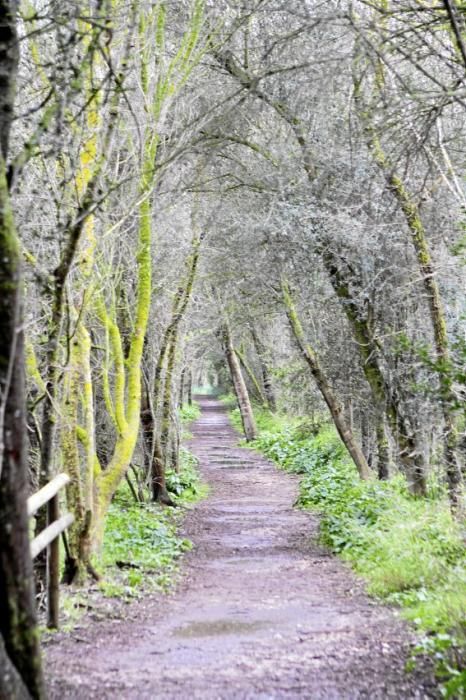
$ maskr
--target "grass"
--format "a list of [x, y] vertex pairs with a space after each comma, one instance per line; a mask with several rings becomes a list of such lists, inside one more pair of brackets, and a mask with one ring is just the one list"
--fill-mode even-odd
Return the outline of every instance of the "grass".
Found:
[[[404, 478], [399, 475], [386, 482], [362, 482], [332, 427], [271, 414], [259, 408], [256, 414], [260, 435], [252, 445], [290, 472], [301, 474], [299, 506], [319, 511], [322, 515], [320, 533], [321, 542], [351, 564], [356, 571], [366, 579], [369, 593], [400, 607], [401, 615], [415, 626], [420, 638], [417, 653], [430, 652], [435, 658], [444, 696], [451, 698], [466, 698], [466, 673], [463, 669], [466, 656], [466, 552], [464, 544], [465, 532], [451, 517], [443, 486], [432, 483], [428, 499], [414, 499], [408, 492]], [[238, 411], [232, 411], [232, 421], [236, 428], [240, 426]]]

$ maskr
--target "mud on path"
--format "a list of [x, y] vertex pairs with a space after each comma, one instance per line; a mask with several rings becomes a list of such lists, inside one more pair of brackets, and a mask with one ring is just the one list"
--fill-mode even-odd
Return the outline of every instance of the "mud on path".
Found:
[[341, 699], [358, 698], [389, 698], [406, 699], [435, 697], [427, 675], [407, 675], [404, 669], [411, 641], [409, 632], [390, 609], [375, 604], [363, 594], [362, 586], [346, 566], [316, 545], [317, 518], [292, 508], [297, 495], [297, 481], [251, 451], [237, 447], [237, 435], [232, 431], [222, 405], [211, 399], [201, 399], [202, 415], [194, 426], [190, 448], [199, 457], [202, 474], [212, 489], [209, 497], [188, 514], [184, 526], [185, 534], [194, 541], [194, 550], [183, 559], [184, 578], [174, 595], [127, 606], [125, 620], [112, 620], [87, 627], [77, 638], [69, 635], [48, 647], [47, 658], [52, 698], [184, 699], [309, 698]]

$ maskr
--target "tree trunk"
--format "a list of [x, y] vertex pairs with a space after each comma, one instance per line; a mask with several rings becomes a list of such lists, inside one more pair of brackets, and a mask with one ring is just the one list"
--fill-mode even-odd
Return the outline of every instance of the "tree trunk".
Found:
[[273, 384], [271, 375], [267, 361], [267, 352], [265, 347], [252, 324], [249, 325], [250, 331], [256, 353], [259, 360], [261, 374], [262, 376], [262, 381], [264, 392], [268, 407], [271, 412], [275, 412], [277, 407], [276, 404], [276, 399], [273, 387]]
[[224, 349], [232, 380], [241, 416], [245, 437], [248, 442], [257, 438], [257, 430], [248, 392], [241, 370], [239, 362], [233, 346], [229, 325], [225, 322], [222, 328], [222, 337]]
[[15, 83], [19, 56], [16, 26], [16, 2], [0, 0], [0, 245], [0, 631], [1, 635], [0, 646], [1, 657], [7, 656], [13, 668], [8, 674], [8, 661], [1, 671], [3, 687], [8, 682], [19, 698], [25, 697], [23, 684], [34, 699], [44, 697], [44, 693], [34, 600], [32, 564], [30, 550], [26, 501], [27, 493], [27, 463], [25, 374], [22, 306], [21, 255], [8, 189], [6, 162], [15, 95]]
[[383, 412], [379, 411], [378, 410], [376, 418], [376, 435], [378, 460], [377, 465], [378, 478], [381, 480], [387, 480], [389, 477], [389, 463], [390, 459], [389, 454], [389, 445], [386, 432]]
[[187, 397], [189, 406], [192, 406], [193, 400], [193, 383], [192, 370], [190, 369], [188, 370], [187, 387], [187, 392], [188, 396]]
[[182, 408], [184, 404], [185, 394], [185, 383], [187, 367], [183, 367], [183, 368], [180, 375], [179, 392], [178, 401], [178, 405], [181, 409]]
[[3, 642], [3, 638], [0, 635], [0, 697], [3, 700], [31, 700], [31, 696], [20, 675], [8, 656]]
[[159, 438], [157, 435], [155, 441], [151, 473], [151, 479], [152, 501], [161, 503], [164, 505], [173, 506], [175, 505], [169, 494], [166, 484], [166, 477], [164, 457]]
[[[374, 404], [380, 420], [380, 415], [384, 413], [392, 435], [398, 447], [399, 458], [411, 489], [414, 495], [426, 495], [426, 484], [425, 467], [417, 436], [410, 428], [403, 417], [397, 392], [394, 387], [388, 387], [380, 365], [380, 350], [375, 339], [369, 316], [363, 317], [353, 297], [335, 256], [328, 246], [322, 253], [322, 259], [331, 283], [338, 298], [343, 302], [342, 307], [352, 330], [362, 362], [362, 369], [371, 390]], [[381, 459], [385, 459], [383, 449]]]
[[366, 480], [371, 477], [371, 471], [363, 453], [344, 417], [343, 409], [321, 367], [316, 354], [309, 344], [305, 341], [304, 332], [296, 312], [287, 281], [283, 280], [282, 285], [283, 297], [287, 315], [291, 329], [304, 358], [310, 369], [318, 388], [328, 407], [335, 426], [357, 469], [361, 479]]
[[363, 411], [361, 419], [361, 446], [367, 462], [370, 467], [372, 467], [373, 459], [373, 436], [372, 423], [368, 417], [365, 411]]

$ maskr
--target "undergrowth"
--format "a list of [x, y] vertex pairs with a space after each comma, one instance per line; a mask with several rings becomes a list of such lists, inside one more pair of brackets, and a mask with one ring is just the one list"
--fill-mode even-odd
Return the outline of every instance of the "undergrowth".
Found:
[[[442, 690], [445, 697], [466, 698], [466, 672], [464, 668], [466, 653], [466, 554], [464, 544], [465, 533], [451, 517], [443, 488], [433, 483], [428, 499], [414, 499], [408, 492], [404, 478], [400, 474], [389, 481], [362, 482], [332, 427], [296, 421], [258, 409], [256, 415], [260, 436], [252, 445], [287, 470], [301, 475], [299, 503], [301, 507], [317, 510], [322, 514], [320, 534], [322, 543], [347, 561], [366, 579], [370, 593], [400, 607], [402, 616], [415, 625], [421, 639], [415, 653], [430, 653], [436, 659], [438, 677], [443, 681]], [[232, 411], [232, 421], [236, 428], [240, 426], [238, 411]]]
[[178, 411], [178, 413], [181, 423], [185, 425], [190, 423], [198, 419], [201, 415], [201, 411], [198, 402], [194, 402], [190, 405], [185, 403]]
[[[178, 536], [177, 532], [180, 521], [183, 516], [183, 507], [204, 497], [206, 493], [206, 486], [200, 483], [197, 471], [197, 460], [188, 449], [180, 447], [180, 463], [178, 471], [171, 469], [166, 470], [166, 483], [171, 496], [178, 508], [165, 508], [156, 503], [146, 502], [135, 502], [126, 483], [121, 484], [110, 507], [105, 529], [102, 564], [104, 568], [104, 577], [103, 590], [111, 595], [137, 595], [137, 589], [169, 588], [177, 568], [177, 560], [183, 552], [191, 549], [191, 542]], [[180, 422], [184, 425], [188, 425], [200, 416], [200, 408], [195, 402], [191, 405], [184, 405], [179, 411]]]
[[103, 593], [110, 596], [136, 596], [139, 588], [146, 590], [169, 587], [177, 568], [176, 561], [183, 552], [192, 548], [189, 541], [178, 536], [177, 531], [181, 513], [177, 510], [164, 508], [152, 503], [136, 503], [124, 483], [120, 488], [110, 508], [106, 524], [102, 562], [104, 577], [101, 586]]
[[[197, 459], [183, 446], [180, 451], [180, 471], [168, 470], [166, 476], [171, 496], [178, 508], [167, 508], [148, 500], [138, 503], [125, 480], [121, 483], [110, 506], [105, 527], [102, 558], [97, 567], [102, 578], [98, 585], [63, 589], [62, 629], [72, 629], [86, 610], [92, 610], [94, 618], [107, 617], [113, 613], [102, 601], [102, 597], [127, 601], [157, 590], [169, 590], [176, 580], [180, 555], [192, 548], [191, 542], [179, 535], [179, 526], [188, 506], [206, 496], [207, 487], [201, 483], [197, 471]], [[181, 423], [187, 425], [201, 414], [197, 403], [179, 410]]]

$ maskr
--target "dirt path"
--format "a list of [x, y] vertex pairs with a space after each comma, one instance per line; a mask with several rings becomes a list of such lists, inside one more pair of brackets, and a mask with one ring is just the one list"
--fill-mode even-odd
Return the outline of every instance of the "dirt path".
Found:
[[53, 698], [183, 699], [310, 698], [340, 699], [359, 698], [389, 698], [406, 699], [434, 697], [426, 679], [404, 674], [410, 635], [389, 609], [374, 604], [363, 593], [360, 584], [344, 565], [315, 544], [317, 519], [292, 507], [297, 495], [297, 481], [251, 451], [236, 447], [237, 437], [229, 426], [225, 412], [216, 400], [202, 399], [202, 417], [195, 425], [191, 449], [200, 459], [202, 474], [211, 486], [211, 495], [186, 518], [185, 530], [196, 546], [184, 561], [185, 578], [174, 596], [128, 606], [126, 619], [100, 623], [74, 636], [51, 646], [47, 653]]

